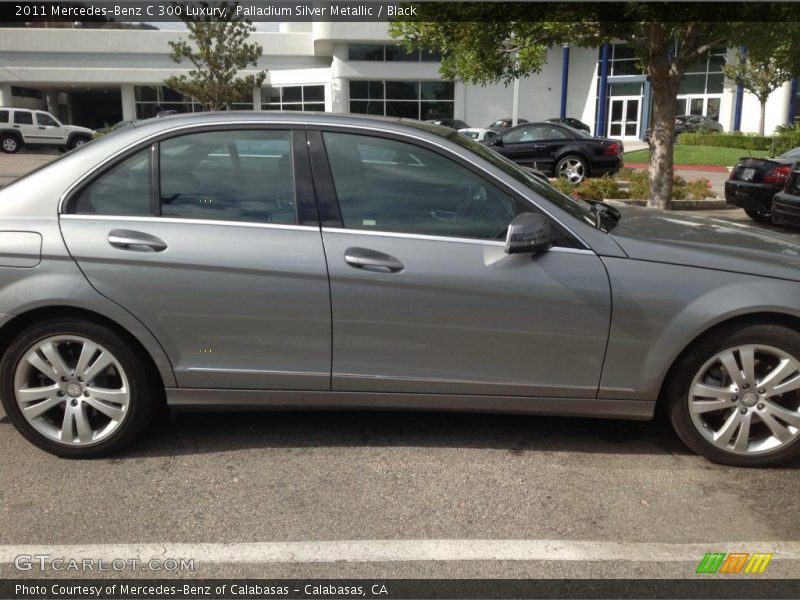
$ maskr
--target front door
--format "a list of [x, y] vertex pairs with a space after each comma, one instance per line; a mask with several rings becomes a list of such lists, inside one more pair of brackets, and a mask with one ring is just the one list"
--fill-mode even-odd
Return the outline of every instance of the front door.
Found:
[[504, 253], [504, 238], [508, 225], [518, 212], [535, 209], [449, 157], [416, 144], [382, 137], [325, 132], [324, 141], [343, 226], [322, 229], [331, 283], [333, 326], [333, 390], [572, 397], [594, 397], [598, 386], [610, 320], [610, 289], [603, 265], [593, 252], [574, 248], [565, 237], [562, 246], [536, 256]]
[[[310, 178], [299, 168], [308, 167], [305, 134], [277, 129], [256, 129], [244, 131], [207, 131], [176, 136], [139, 151], [106, 170], [71, 198], [60, 223], [65, 242], [91, 284], [102, 294], [126, 308], [152, 331], [170, 358], [180, 388], [289, 389], [329, 390], [330, 386], [331, 333], [328, 277]], [[157, 173], [157, 186], [150, 186]]]
[[59, 123], [48, 113], [41, 111], [36, 111], [35, 116], [36, 123], [33, 133], [36, 139], [36, 143], [58, 145], [65, 144], [67, 140], [64, 127]]
[[609, 112], [608, 135], [612, 138], [619, 138], [624, 139], [629, 138], [634, 139], [639, 137], [640, 110], [641, 99], [638, 95], [634, 97], [612, 97], [609, 101]]

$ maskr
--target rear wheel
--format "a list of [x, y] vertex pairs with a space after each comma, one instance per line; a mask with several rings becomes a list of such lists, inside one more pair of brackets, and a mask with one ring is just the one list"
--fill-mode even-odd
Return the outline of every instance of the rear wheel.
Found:
[[556, 177], [561, 177], [566, 179], [571, 183], [576, 184], [581, 182], [588, 174], [588, 168], [585, 161], [580, 157], [576, 155], [569, 155], [560, 159], [556, 166], [555, 173]]
[[721, 330], [702, 340], [682, 359], [668, 393], [672, 423], [680, 438], [693, 450], [711, 460], [725, 465], [759, 467], [782, 463], [800, 452], [800, 333], [785, 326], [762, 324]]
[[765, 222], [763, 223], [771, 222], [771, 218], [762, 211], [757, 210], [753, 209], [745, 209], [745, 213], [752, 219], [758, 222]]
[[16, 136], [12, 135], [3, 135], [0, 139], [0, 147], [2, 148], [3, 152], [11, 154], [15, 153], [19, 150], [20, 146], [19, 140]]
[[60, 319], [40, 323], [24, 331], [11, 343], [0, 364], [2, 399], [7, 415], [23, 436], [43, 450], [64, 457], [97, 457], [117, 451], [138, 436], [149, 422], [160, 401], [159, 389], [152, 371], [136, 352], [115, 332], [98, 324], [71, 319]]

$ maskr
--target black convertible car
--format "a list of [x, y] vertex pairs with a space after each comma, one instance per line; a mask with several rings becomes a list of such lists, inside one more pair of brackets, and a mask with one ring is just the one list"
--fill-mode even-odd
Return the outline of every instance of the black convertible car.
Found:
[[521, 165], [538, 169], [552, 176], [564, 177], [573, 183], [578, 183], [586, 177], [598, 177], [604, 174], [615, 174], [623, 165], [623, 143], [618, 140], [593, 137], [587, 133], [564, 125], [548, 122], [522, 124], [504, 131], [484, 144]]
[[725, 194], [726, 202], [744, 209], [748, 216], [755, 220], [770, 221], [773, 216], [772, 204], [774, 195], [782, 190], [793, 167], [800, 159], [800, 148], [794, 148], [777, 157], [766, 158], [744, 157], [739, 159], [725, 184]]

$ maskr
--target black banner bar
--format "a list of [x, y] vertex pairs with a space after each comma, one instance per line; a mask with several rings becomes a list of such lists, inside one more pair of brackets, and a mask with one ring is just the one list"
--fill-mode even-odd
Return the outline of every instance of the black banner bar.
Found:
[[485, 580], [400, 579], [312, 580], [197, 579], [135, 580], [92, 579], [74, 580], [0, 580], [0, 598], [34, 600], [122, 599], [127, 600], [194, 599], [261, 599], [272, 598], [299, 599], [350, 600], [359, 598], [404, 600], [449, 599], [467, 600], [520, 599], [609, 599], [613, 598], [666, 599], [800, 599], [800, 579], [746, 579], [740, 576], [713, 577], [683, 580], [665, 579], [611, 579]]

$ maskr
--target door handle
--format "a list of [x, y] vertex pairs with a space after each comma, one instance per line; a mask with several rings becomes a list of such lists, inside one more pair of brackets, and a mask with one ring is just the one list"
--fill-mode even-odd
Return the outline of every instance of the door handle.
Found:
[[160, 252], [167, 249], [167, 244], [161, 239], [146, 233], [129, 230], [117, 229], [111, 231], [108, 236], [108, 241], [111, 246], [125, 250], [144, 252]]
[[354, 247], [350, 247], [345, 252], [345, 262], [352, 267], [368, 271], [388, 273], [400, 272], [405, 268], [403, 263], [394, 257], [384, 253], [369, 249]]

